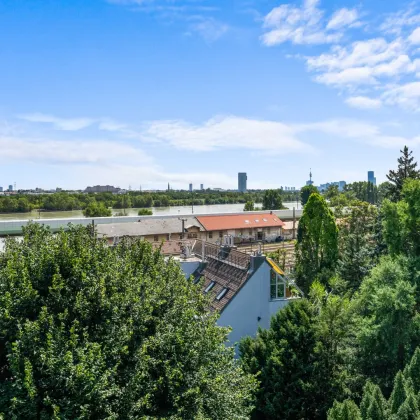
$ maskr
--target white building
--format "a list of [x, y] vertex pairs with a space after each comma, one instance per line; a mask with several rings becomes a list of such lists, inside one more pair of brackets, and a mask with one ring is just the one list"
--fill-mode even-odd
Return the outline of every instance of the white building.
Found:
[[255, 335], [259, 327], [269, 328], [271, 317], [279, 310], [285, 307], [290, 301], [301, 297], [302, 293], [298, 288], [273, 261], [258, 251], [254, 256], [238, 251], [232, 247], [232, 240], [227, 236], [224, 241], [229, 245], [220, 246], [196, 239], [184, 259], [180, 259], [181, 266], [187, 277], [192, 277], [192, 281], [197, 284], [201, 281], [203, 292], [209, 296], [211, 310], [220, 311], [219, 325], [233, 328], [228, 338], [231, 344], [236, 344], [242, 337]]

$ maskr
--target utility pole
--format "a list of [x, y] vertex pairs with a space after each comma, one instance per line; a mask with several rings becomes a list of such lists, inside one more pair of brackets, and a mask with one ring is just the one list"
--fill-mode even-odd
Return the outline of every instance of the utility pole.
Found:
[[296, 238], [295, 231], [296, 218], [295, 207], [293, 207], [293, 239], [295, 239]]

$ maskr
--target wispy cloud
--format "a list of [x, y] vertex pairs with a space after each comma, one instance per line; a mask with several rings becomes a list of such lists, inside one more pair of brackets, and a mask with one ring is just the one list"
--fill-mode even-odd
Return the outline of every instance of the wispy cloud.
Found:
[[332, 44], [328, 49], [317, 55], [303, 57], [308, 71], [314, 75], [314, 81], [338, 89], [349, 106], [365, 109], [379, 108], [382, 104], [399, 106], [416, 111], [420, 110], [420, 95], [418, 95], [416, 78], [420, 77], [420, 62], [418, 45], [420, 45], [420, 25], [420, 15], [413, 6], [408, 9], [384, 17], [382, 24], [374, 26], [370, 21], [369, 31], [359, 31], [358, 40], [352, 42], [349, 36], [343, 34], [349, 28], [358, 28], [363, 25], [360, 19], [361, 12], [356, 9], [343, 8], [335, 12], [328, 21], [325, 11], [321, 9], [319, 0], [306, 0], [300, 9], [287, 4], [273, 9], [265, 18], [263, 28], [268, 31], [263, 36], [263, 44], [273, 45], [287, 41], [297, 44]]
[[346, 103], [352, 107], [362, 109], [376, 109], [381, 108], [382, 104], [381, 100], [377, 99], [373, 99], [368, 97], [360, 96], [353, 96], [355, 97], [350, 97], [345, 100]]
[[213, 18], [198, 18], [197, 21], [189, 26], [189, 30], [198, 34], [208, 42], [214, 42], [220, 38], [229, 30], [229, 26], [227, 24], [220, 22]]
[[116, 5], [129, 6], [131, 11], [142, 12], [154, 15], [165, 21], [185, 21], [186, 35], [194, 33], [199, 35], [207, 42], [213, 42], [219, 39], [228, 31], [229, 27], [227, 23], [221, 21], [214, 16], [215, 12], [219, 11], [218, 7], [210, 6], [204, 0], [105, 0], [108, 2]]
[[293, 152], [307, 152], [313, 148], [297, 139], [292, 128], [286, 124], [280, 122], [248, 119], [233, 116], [210, 119], [199, 126], [183, 121], [154, 121], [145, 129], [145, 136], [154, 138], [167, 143], [177, 148], [198, 151], [205, 151], [229, 149], [246, 149], [264, 151], [283, 154]]
[[70, 131], [77, 131], [88, 127], [95, 123], [95, 119], [83, 118], [73, 118], [67, 119], [63, 118], [59, 118], [51, 115], [39, 113], [34, 113], [30, 114], [25, 114], [20, 116], [21, 119], [31, 122], [42, 123], [47, 123], [52, 124], [55, 128], [59, 130]]
[[325, 44], [337, 42], [342, 36], [342, 30], [355, 25], [358, 23], [358, 13], [356, 9], [340, 9], [328, 20], [325, 16], [324, 11], [319, 8], [319, 0], [304, 0], [302, 7], [296, 7], [290, 4], [283, 4], [273, 9], [264, 17], [263, 28], [265, 32], [262, 36], [262, 40], [265, 45], [270, 46], [277, 45], [289, 41], [295, 44]]

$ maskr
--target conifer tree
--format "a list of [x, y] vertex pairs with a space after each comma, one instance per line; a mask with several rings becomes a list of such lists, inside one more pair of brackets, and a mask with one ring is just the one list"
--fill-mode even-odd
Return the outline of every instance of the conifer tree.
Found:
[[386, 417], [384, 417], [384, 412], [383, 407], [381, 407], [379, 402], [377, 400], [373, 399], [367, 411], [367, 414], [365, 419], [363, 420], [386, 420]]
[[411, 379], [413, 386], [413, 390], [417, 395], [420, 391], [420, 348], [416, 348], [415, 352], [412, 358], [410, 363], [406, 366], [404, 373], [404, 377]]
[[420, 414], [418, 406], [418, 403], [413, 393], [409, 393], [406, 399], [399, 409], [395, 418], [399, 420], [417, 420], [420, 418]]
[[368, 380], [365, 385], [363, 391], [363, 395], [362, 400], [360, 404], [360, 409], [363, 420], [367, 418], [367, 413], [369, 408], [372, 403], [373, 399], [374, 384], [370, 381]]
[[404, 377], [401, 371], [399, 371], [396, 376], [394, 382], [394, 387], [389, 401], [390, 405], [390, 409], [392, 414], [397, 414], [399, 409], [406, 399], [407, 397], [404, 380]]
[[404, 181], [409, 178], [413, 179], [417, 179], [420, 177], [420, 173], [417, 169], [417, 162], [415, 162], [411, 152], [406, 145], [402, 151], [401, 149], [402, 156], [398, 160], [398, 168], [396, 171], [391, 169], [387, 177], [391, 184], [389, 189], [387, 199], [388, 197], [391, 201], [398, 202], [401, 198], [401, 194], [403, 187]]
[[346, 400], [342, 403], [338, 403], [340, 402], [335, 401], [332, 408], [328, 411], [328, 420], [362, 420], [361, 414], [359, 409], [355, 403], [351, 400]]

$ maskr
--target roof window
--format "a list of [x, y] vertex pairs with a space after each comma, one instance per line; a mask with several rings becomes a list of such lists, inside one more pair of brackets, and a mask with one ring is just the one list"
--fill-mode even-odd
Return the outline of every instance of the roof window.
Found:
[[216, 298], [216, 300], [220, 301], [226, 294], [228, 290], [227, 288], [224, 288], [219, 294]]
[[269, 221], [265, 218], [261, 219], [265, 222]]
[[205, 290], [205, 293], [207, 293], [214, 287], [215, 283], [213, 280], [207, 287]]
[[245, 223], [248, 224], [251, 222], [249, 220], [245, 220]]
[[258, 223], [259, 221], [259, 219], [255, 219], [255, 222]]

